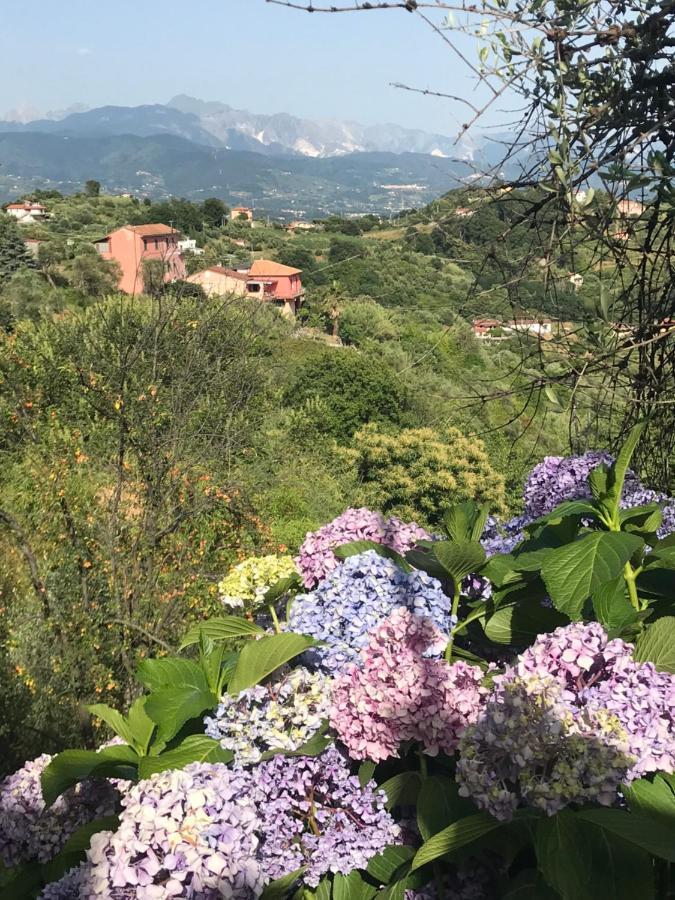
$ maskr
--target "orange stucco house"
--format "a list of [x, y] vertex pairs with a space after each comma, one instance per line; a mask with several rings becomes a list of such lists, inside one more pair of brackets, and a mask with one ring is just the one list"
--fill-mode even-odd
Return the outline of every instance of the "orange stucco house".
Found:
[[165, 267], [165, 278], [166, 282], [186, 278], [186, 271], [182, 253], [176, 244], [181, 236], [180, 232], [164, 224], [133, 225], [123, 226], [105, 237], [95, 242], [96, 249], [104, 259], [115, 260], [119, 265], [122, 272], [118, 288], [125, 293], [135, 295], [143, 292], [143, 261], [154, 259], [162, 261]]

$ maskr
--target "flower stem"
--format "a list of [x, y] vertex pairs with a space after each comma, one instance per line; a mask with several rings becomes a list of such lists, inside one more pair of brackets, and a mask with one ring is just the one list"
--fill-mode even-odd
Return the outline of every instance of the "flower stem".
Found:
[[281, 628], [277, 614], [273, 604], [269, 604], [269, 610], [271, 614], [275, 630], [277, 634], [281, 633]]
[[640, 611], [640, 604], [637, 592], [636, 581], [636, 573], [629, 562], [627, 562], [624, 567], [624, 578], [628, 589], [628, 593], [630, 601], [635, 610]]
[[[461, 584], [459, 580], [455, 580], [455, 586], [452, 603], [451, 612], [451, 621], [457, 619], [458, 612], [461, 593]], [[451, 628], [448, 643], [445, 650], [445, 657], [446, 661], [451, 662], [452, 654], [456, 626]]]

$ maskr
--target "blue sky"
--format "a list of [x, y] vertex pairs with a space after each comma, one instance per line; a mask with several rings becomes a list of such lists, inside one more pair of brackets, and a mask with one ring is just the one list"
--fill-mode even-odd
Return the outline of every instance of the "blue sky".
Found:
[[[179, 92], [260, 112], [285, 112], [313, 118], [347, 118], [367, 123], [390, 122], [453, 135], [466, 114], [465, 108], [455, 102], [420, 97], [388, 86], [395, 81], [471, 97], [474, 84], [465, 68], [417, 16], [401, 11], [325, 15], [301, 13], [267, 4], [262, 0], [125, 0], [105, 4], [94, 0], [36, 0], [8, 4], [2, 15], [0, 42], [3, 76], [0, 80], [0, 114], [25, 103], [43, 112], [81, 102], [91, 106], [165, 102]], [[463, 47], [472, 59], [478, 54], [472, 40], [464, 38]]]

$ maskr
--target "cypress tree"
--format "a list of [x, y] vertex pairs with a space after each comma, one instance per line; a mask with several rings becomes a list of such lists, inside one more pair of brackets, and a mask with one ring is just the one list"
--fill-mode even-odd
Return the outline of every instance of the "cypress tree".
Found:
[[11, 217], [0, 213], [0, 283], [8, 281], [17, 271], [26, 268], [34, 268], [35, 264], [33, 258], [25, 245], [24, 240], [16, 223]]

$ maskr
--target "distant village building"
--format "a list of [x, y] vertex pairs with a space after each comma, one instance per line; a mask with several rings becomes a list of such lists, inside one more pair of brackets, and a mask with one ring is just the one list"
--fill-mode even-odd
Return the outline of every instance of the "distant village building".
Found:
[[627, 199], [622, 199], [617, 204], [617, 211], [619, 215], [626, 218], [633, 217], [639, 217], [645, 212], [645, 205], [639, 201]]
[[547, 337], [552, 335], [553, 328], [551, 320], [547, 319], [537, 319], [517, 317], [509, 322], [504, 323], [503, 328], [506, 333], [522, 332], [537, 335], [543, 337]]
[[480, 339], [484, 339], [490, 337], [493, 330], [497, 328], [501, 328], [502, 324], [499, 320], [491, 318], [474, 319], [472, 323], [472, 328], [474, 336]]
[[286, 230], [293, 232], [300, 230], [300, 231], [304, 231], [313, 230], [317, 227], [315, 223], [298, 220], [294, 220], [286, 225]]
[[470, 218], [475, 214], [475, 210], [468, 207], [457, 207], [454, 211], [455, 217], [464, 218]]
[[578, 273], [570, 273], [569, 277], [569, 281], [572, 285], [577, 292], [584, 284], [584, 279], [582, 275]]
[[230, 208], [230, 220], [238, 220], [243, 218], [252, 223], [254, 217], [252, 208], [240, 206]]
[[6, 208], [6, 213], [16, 219], [18, 224], [32, 224], [42, 221], [48, 217], [47, 207], [37, 202], [25, 201], [27, 202], [9, 204]]
[[185, 239], [177, 241], [177, 246], [182, 254], [189, 253], [196, 256], [204, 255], [204, 249], [197, 246], [196, 239]]
[[24, 242], [27, 249], [31, 254], [33, 256], [37, 258], [39, 250], [40, 245], [46, 242], [43, 240], [35, 239], [26, 239]]
[[103, 259], [116, 260], [122, 272], [118, 288], [125, 293], [133, 295], [142, 293], [144, 289], [143, 278], [143, 263], [148, 260], [159, 260], [165, 265], [165, 282], [186, 278], [186, 271], [183, 257], [178, 246], [180, 232], [164, 224], [133, 225], [124, 226], [95, 242], [94, 246]]
[[200, 284], [208, 295], [226, 295], [249, 296], [274, 305], [281, 313], [290, 318], [294, 317], [304, 299], [304, 291], [301, 280], [302, 271], [297, 269], [268, 260], [257, 260], [247, 269], [237, 270], [219, 266], [214, 266], [192, 275], [187, 279], [192, 283]]

